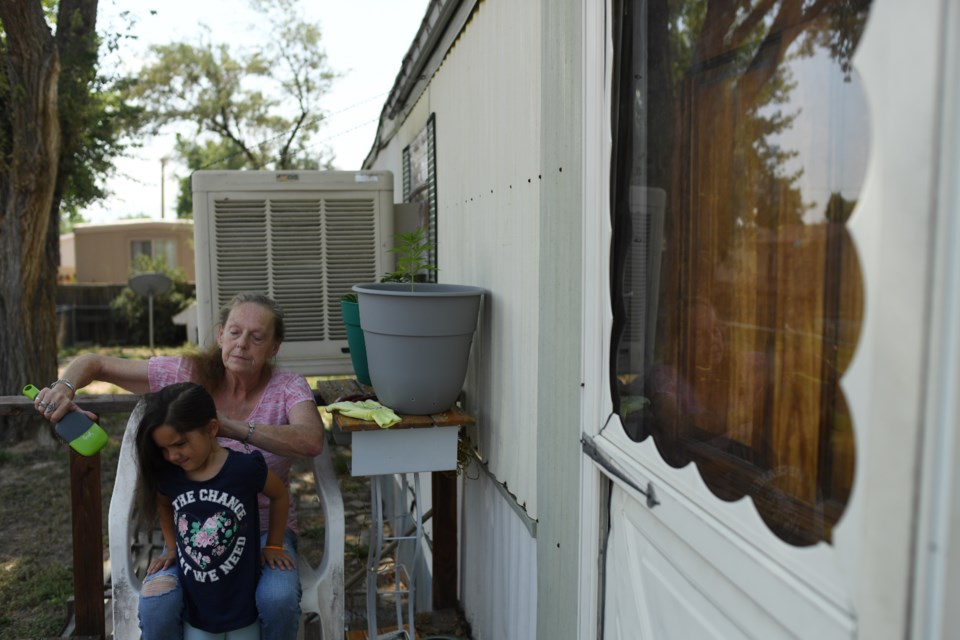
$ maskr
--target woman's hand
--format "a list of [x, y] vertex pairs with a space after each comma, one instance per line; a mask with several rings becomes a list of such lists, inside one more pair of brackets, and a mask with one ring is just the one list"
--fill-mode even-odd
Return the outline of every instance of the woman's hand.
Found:
[[283, 549], [271, 546], [262, 548], [261, 564], [268, 566], [273, 569], [290, 570], [296, 569], [292, 557]]
[[250, 433], [249, 445], [285, 457], [315, 457], [322, 452], [325, 435], [324, 428], [315, 402], [311, 400], [298, 403], [291, 408], [288, 414], [289, 424], [284, 425], [256, 424], [252, 434], [246, 421], [229, 418], [223, 413], [218, 411], [220, 428], [217, 436], [234, 439], [242, 443]]
[[150, 575], [160, 570], [169, 568], [176, 561], [176, 550], [165, 550], [165, 553], [153, 560], [149, 565], [147, 569], [147, 574]]
[[78, 409], [73, 400], [74, 392], [67, 386], [61, 383], [53, 383], [53, 385], [40, 390], [34, 401], [35, 410], [51, 422], [56, 423], [71, 411]]

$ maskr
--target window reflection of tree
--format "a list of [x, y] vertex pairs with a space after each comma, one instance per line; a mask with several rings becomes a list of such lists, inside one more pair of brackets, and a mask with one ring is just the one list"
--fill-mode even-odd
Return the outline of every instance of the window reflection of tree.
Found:
[[[629, 436], [638, 441], [651, 435], [665, 460], [677, 468], [694, 461], [712, 492], [728, 501], [750, 494], [773, 532], [794, 545], [827, 540], [849, 497], [854, 465], [853, 430], [839, 381], [855, 349], [862, 318], [862, 282], [858, 260], [845, 225], [855, 202], [834, 191], [826, 204], [805, 196], [801, 181], [812, 160], [783, 144], [790, 134], [813, 135], [797, 127], [805, 95], [793, 70], [796, 64], [809, 59], [852, 81], [850, 60], [866, 21], [869, 0], [761, 0], [752, 2], [640, 0], [621, 3], [615, 75], [618, 79], [613, 186], [614, 260], [613, 397]], [[666, 191], [662, 238], [637, 246], [629, 202], [631, 186]], [[636, 324], [656, 326], [655, 348], [625, 339]], [[723, 358], [707, 367], [704, 348], [718, 333], [722, 334]], [[640, 314], [628, 301], [640, 287], [659, 292]], [[650, 282], [651, 264], [659, 264], [659, 282]]]

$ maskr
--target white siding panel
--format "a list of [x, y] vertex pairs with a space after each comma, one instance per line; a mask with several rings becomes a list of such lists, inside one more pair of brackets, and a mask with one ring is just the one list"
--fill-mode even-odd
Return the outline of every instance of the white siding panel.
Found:
[[480, 331], [472, 356], [473, 366], [467, 387], [468, 409], [478, 413], [478, 437], [482, 453], [495, 477], [506, 483], [533, 519], [537, 517], [536, 482], [536, 447], [538, 360], [538, 291], [540, 184], [540, 3], [533, 0], [493, 1], [481, 2], [405, 125], [417, 128], [411, 131], [401, 130], [403, 140], [413, 136], [431, 112], [436, 114], [439, 281], [484, 286], [489, 292], [484, 307]]
[[[466, 383], [466, 409], [478, 418], [472, 431], [490, 473], [461, 477], [460, 598], [476, 640], [532, 640], [537, 637], [537, 540], [515, 507], [537, 520], [537, 460], [538, 388], [550, 384], [552, 372], [539, 370], [540, 278], [541, 188], [546, 175], [541, 163], [541, 0], [481, 0], [424, 91], [388, 144], [375, 158], [375, 166], [400, 172], [399, 152], [425, 125], [431, 114], [435, 114], [438, 212], [438, 281], [483, 286], [487, 291]], [[513, 498], [506, 495], [496, 484], [501, 484]]]
[[524, 523], [486, 474], [480, 473], [479, 478], [462, 480], [461, 587], [461, 600], [475, 640], [533, 640], [536, 636], [537, 584], [536, 540], [531, 537]]

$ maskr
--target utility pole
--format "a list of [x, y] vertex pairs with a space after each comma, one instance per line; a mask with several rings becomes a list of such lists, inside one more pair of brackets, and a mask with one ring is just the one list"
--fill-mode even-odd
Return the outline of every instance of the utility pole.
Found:
[[161, 220], [165, 219], [165, 166], [167, 161], [167, 157], [162, 157], [160, 161], [161, 163], [161, 180], [160, 184], [161, 188]]

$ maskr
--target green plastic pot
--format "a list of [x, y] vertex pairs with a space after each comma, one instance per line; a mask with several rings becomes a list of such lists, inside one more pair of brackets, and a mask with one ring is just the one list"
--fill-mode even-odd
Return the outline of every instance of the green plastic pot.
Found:
[[341, 300], [341, 309], [343, 321], [346, 326], [348, 345], [355, 376], [360, 383], [371, 386], [371, 382], [367, 360], [367, 355], [364, 336], [360, 320], [360, 310], [358, 302], [346, 300]]

